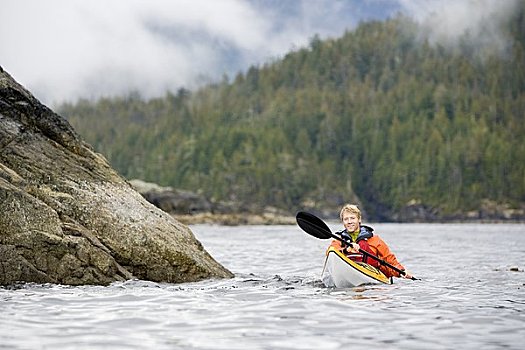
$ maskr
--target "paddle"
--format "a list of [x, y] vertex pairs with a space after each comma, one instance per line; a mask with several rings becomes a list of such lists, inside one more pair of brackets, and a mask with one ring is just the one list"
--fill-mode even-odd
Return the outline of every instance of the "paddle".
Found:
[[[351, 243], [346, 241], [342, 238], [332, 233], [328, 226], [319, 218], [312, 214], [304, 211], [299, 211], [296, 216], [296, 220], [299, 227], [307, 233], [317, 238], [323, 239], [327, 239], [331, 238], [336, 239], [348, 245]], [[359, 248], [359, 252], [379, 262], [379, 263], [388, 267], [399, 273], [401, 275], [406, 275], [405, 271], [399, 269], [374, 255], [367, 252]], [[412, 276], [411, 280], [419, 280]]]

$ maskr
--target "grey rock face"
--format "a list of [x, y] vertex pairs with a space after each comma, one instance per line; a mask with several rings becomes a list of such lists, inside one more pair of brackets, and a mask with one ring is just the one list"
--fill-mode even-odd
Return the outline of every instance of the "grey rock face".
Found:
[[229, 278], [233, 275], [209, 255], [188, 228], [148, 202], [111, 168], [105, 158], [84, 143], [67, 122], [37, 100], [0, 67], [0, 286], [21, 282], [56, 283], [76, 285], [85, 284], [106, 284], [116, 281], [135, 278], [161, 282], [187, 282], [210, 278]]

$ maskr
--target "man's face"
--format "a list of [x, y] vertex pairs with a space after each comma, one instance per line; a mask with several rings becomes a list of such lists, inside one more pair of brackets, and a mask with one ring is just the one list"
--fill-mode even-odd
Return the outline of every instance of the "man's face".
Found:
[[349, 212], [345, 212], [344, 211], [342, 220], [344, 226], [348, 232], [354, 232], [358, 230], [359, 228], [359, 220], [356, 214]]

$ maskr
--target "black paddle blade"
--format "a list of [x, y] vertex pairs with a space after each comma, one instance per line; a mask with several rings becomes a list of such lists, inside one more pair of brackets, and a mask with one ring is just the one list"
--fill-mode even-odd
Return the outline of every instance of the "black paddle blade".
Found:
[[323, 239], [327, 239], [332, 238], [332, 234], [328, 226], [320, 219], [314, 215], [307, 212], [302, 211], [297, 213], [296, 218], [297, 223], [302, 230], [311, 235], [318, 238]]

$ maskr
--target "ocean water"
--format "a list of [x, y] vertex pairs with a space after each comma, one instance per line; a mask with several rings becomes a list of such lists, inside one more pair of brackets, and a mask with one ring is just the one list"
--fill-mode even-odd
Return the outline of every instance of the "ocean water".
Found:
[[[376, 285], [345, 289], [325, 288], [320, 281], [325, 249], [329, 242], [310, 237], [296, 226], [233, 226], [191, 225], [194, 233], [212, 255], [235, 274], [235, 279], [213, 280], [177, 285], [135, 280], [104, 287], [96, 286], [24, 285], [13, 288], [0, 288], [0, 349], [339, 349], [356, 348], [377, 349], [525, 349], [525, 224], [374, 224], [374, 228], [389, 245], [399, 259], [420, 281], [396, 279], [393, 285]], [[339, 228], [336, 223], [330, 225], [334, 230]]]

